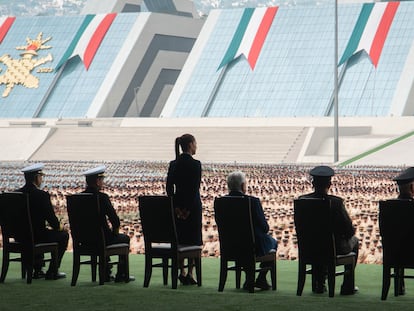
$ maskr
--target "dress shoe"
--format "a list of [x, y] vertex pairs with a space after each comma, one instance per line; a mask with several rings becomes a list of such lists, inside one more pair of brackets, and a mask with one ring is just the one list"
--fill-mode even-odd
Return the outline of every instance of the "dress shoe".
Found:
[[43, 270], [35, 270], [33, 273], [33, 274], [32, 278], [34, 279], [38, 279], [45, 278], [46, 274]]
[[54, 272], [56, 273], [50, 272], [48, 271], [46, 274], [45, 279], [48, 280], [55, 280], [59, 279], [66, 278], [66, 274], [63, 272]]
[[242, 286], [243, 290], [249, 291], [249, 286], [247, 282], [244, 282], [243, 287]]
[[196, 280], [194, 280], [192, 276], [188, 274], [186, 276], [186, 280], [188, 285], [196, 285], [198, 284]]
[[181, 273], [178, 277], [178, 278], [182, 285], [189, 285], [187, 277], [182, 274]]
[[271, 287], [272, 286], [268, 284], [266, 278], [257, 278], [255, 283], [255, 287], [258, 288], [262, 289], [263, 290], [269, 290]]
[[313, 293], [320, 294], [325, 293], [327, 290], [326, 285], [324, 284], [320, 286], [316, 286], [316, 287], [312, 289]]
[[341, 286], [341, 289], [340, 294], [343, 295], [354, 295], [358, 290], [359, 292], [359, 288], [356, 286], [355, 285], [354, 289], [349, 289], [343, 286]]
[[126, 280], [126, 276], [124, 275], [116, 275], [115, 279], [115, 283], [126, 282], [130, 282], [135, 281], [135, 277], [130, 275], [128, 279], [129, 280]]

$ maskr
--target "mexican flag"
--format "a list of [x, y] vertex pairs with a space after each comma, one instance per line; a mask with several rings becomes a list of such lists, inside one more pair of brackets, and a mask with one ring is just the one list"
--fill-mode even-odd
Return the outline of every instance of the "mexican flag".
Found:
[[0, 44], [2, 43], [12, 25], [16, 18], [17, 17], [0, 17]]
[[380, 3], [369, 3], [363, 4], [363, 6], [347, 46], [339, 62], [338, 66], [344, 63], [354, 55], [363, 50], [368, 54], [374, 66], [377, 67], [378, 62], [388, 33], [399, 5], [399, 2], [382, 2]]
[[116, 16], [115, 12], [110, 14], [86, 15], [82, 24], [76, 34], [74, 38], [56, 67], [56, 71], [68, 60], [74, 56], [78, 55], [83, 62], [87, 71], [102, 41]]
[[224, 56], [218, 68], [218, 70], [243, 54], [246, 58], [252, 70], [253, 70], [255, 66], [265, 40], [274, 18], [279, 7], [265, 7], [263, 8], [246, 8], [244, 11], [236, 31]]

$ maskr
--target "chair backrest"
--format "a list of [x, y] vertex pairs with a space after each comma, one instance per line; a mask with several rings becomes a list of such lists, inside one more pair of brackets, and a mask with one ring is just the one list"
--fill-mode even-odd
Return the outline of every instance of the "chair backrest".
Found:
[[413, 224], [414, 218], [414, 200], [406, 200], [394, 199], [394, 200], [379, 201], [379, 225], [383, 250], [383, 262], [393, 265], [403, 265], [407, 267], [411, 266], [414, 267], [414, 251], [411, 245], [413, 241], [414, 233], [414, 228]]
[[34, 244], [32, 228], [29, 205], [28, 195], [20, 192], [5, 192], [0, 194], [0, 222], [3, 238], [3, 243], [7, 243], [11, 237], [22, 243], [30, 249], [33, 249]]
[[150, 249], [152, 243], [170, 243], [172, 248], [176, 248], [178, 243], [173, 207], [172, 198], [167, 196], [139, 196], [139, 210], [141, 222], [144, 238], [146, 251]]
[[101, 220], [98, 196], [90, 193], [78, 193], [80, 194], [69, 195], [66, 197], [67, 201], [67, 209], [73, 243], [73, 247], [75, 248], [79, 246], [96, 251], [102, 250], [105, 246], [105, 240]]
[[315, 262], [328, 264], [336, 257], [334, 236], [332, 231], [331, 222], [331, 211], [330, 200], [314, 198], [307, 198], [303, 199], [298, 199], [294, 200], [294, 219], [296, 230], [298, 243], [299, 259], [307, 263]]
[[225, 256], [227, 259], [234, 260], [251, 260], [255, 258], [255, 240], [252, 221], [251, 210], [251, 203], [249, 197], [235, 196], [225, 196], [221, 197], [215, 198], [214, 202], [215, 220], [217, 225], [219, 236], [221, 256]]

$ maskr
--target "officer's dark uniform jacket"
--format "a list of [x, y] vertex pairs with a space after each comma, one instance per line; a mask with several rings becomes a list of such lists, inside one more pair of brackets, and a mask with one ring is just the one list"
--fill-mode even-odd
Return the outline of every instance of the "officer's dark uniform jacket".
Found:
[[[120, 226], [120, 220], [116, 213], [116, 212], [112, 204], [108, 195], [104, 193], [99, 191], [96, 187], [87, 187], [83, 193], [91, 193], [97, 195], [98, 197], [100, 207], [102, 228], [104, 232], [105, 238], [107, 241], [112, 239], [114, 235], [118, 230]], [[106, 217], [107, 217], [112, 226], [113, 230], [110, 228]]]
[[50, 200], [50, 196], [48, 192], [39, 189], [32, 183], [27, 183], [22, 187], [16, 191], [21, 192], [28, 194], [29, 198], [29, 202], [32, 225], [34, 238], [35, 242], [41, 241], [45, 239], [48, 231], [49, 231], [46, 226], [46, 222], [55, 230], [60, 230], [60, 225], [59, 221], [54, 212], [54, 210]]
[[338, 254], [346, 254], [352, 251], [350, 244], [347, 242], [355, 235], [355, 229], [349, 216], [345, 208], [342, 198], [332, 195], [313, 192], [299, 197], [300, 199], [305, 198], [320, 198], [329, 199], [331, 202], [331, 212], [333, 228], [335, 238], [336, 250]]

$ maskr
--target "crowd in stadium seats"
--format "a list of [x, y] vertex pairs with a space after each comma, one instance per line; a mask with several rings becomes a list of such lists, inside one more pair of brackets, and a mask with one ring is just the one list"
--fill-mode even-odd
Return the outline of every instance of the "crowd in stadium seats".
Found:
[[[219, 255], [218, 233], [214, 218], [213, 203], [215, 197], [227, 194], [226, 176], [235, 169], [245, 172], [248, 181], [247, 194], [260, 197], [270, 228], [270, 232], [278, 241], [277, 259], [293, 260], [297, 258], [297, 243], [293, 219], [293, 200], [302, 194], [312, 192], [312, 187], [308, 175], [311, 166], [283, 165], [256, 165], [203, 163], [202, 185], [200, 189], [203, 206], [203, 256], [215, 257]], [[344, 198], [347, 209], [356, 228], [356, 235], [360, 240], [359, 262], [378, 264], [382, 262], [382, 250], [378, 224], [378, 201], [397, 197], [397, 187], [392, 180], [402, 169], [398, 167], [349, 167], [336, 169], [336, 174], [333, 178], [330, 193]], [[138, 211], [137, 197], [141, 195], [165, 194], [165, 181], [168, 163], [159, 162], [124, 161], [103, 163], [107, 166], [104, 192], [108, 194], [121, 220], [123, 232], [131, 237], [131, 252], [140, 254], [145, 252]], [[56, 213], [63, 223], [68, 224], [66, 209], [66, 195], [81, 192], [85, 186], [83, 171], [97, 164], [89, 162], [54, 162], [45, 162], [44, 190], [49, 191]], [[20, 170], [28, 163], [18, 162], [1, 163], [0, 191], [14, 190], [24, 183], [23, 175]]]

